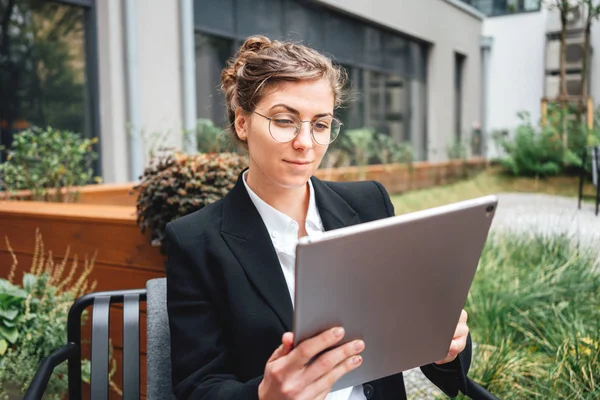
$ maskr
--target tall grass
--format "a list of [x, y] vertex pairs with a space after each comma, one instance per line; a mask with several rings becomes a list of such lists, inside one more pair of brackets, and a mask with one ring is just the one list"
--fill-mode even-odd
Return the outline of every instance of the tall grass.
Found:
[[481, 262], [466, 304], [473, 340], [476, 344], [470, 376], [500, 398], [523, 399], [600, 399], [600, 267], [597, 256], [588, 251], [580, 250], [565, 237], [529, 236], [517, 236], [513, 235], [491, 235], [482, 254]]

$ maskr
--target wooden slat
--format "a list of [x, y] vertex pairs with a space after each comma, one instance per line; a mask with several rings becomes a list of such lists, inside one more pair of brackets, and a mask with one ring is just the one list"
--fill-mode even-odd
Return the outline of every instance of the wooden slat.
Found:
[[14, 251], [18, 253], [32, 254], [35, 246], [35, 233], [38, 228], [43, 238], [46, 250], [52, 250], [56, 260], [60, 260], [70, 245], [71, 255], [78, 254], [80, 260], [86, 256], [91, 257], [96, 251], [98, 262], [115, 265], [160, 271], [164, 270], [164, 257], [157, 248], [150, 245], [150, 236], [141, 234], [134, 221], [130, 221], [126, 224], [115, 224], [108, 222], [102, 222], [90, 223], [84, 220], [80, 221], [63, 220], [59, 218], [47, 218], [39, 219], [32, 216], [22, 217], [0, 212], [0, 252], [6, 251], [7, 247], [3, 236], [7, 236]]
[[121, 224], [128, 224], [129, 221], [135, 221], [135, 207], [130, 207], [107, 205], [102, 205], [71, 203], [57, 203], [25, 201], [0, 201], [0, 214], [9, 213], [12, 215], [22, 217], [33, 217], [39, 219], [57, 219], [94, 222], [107, 222]]

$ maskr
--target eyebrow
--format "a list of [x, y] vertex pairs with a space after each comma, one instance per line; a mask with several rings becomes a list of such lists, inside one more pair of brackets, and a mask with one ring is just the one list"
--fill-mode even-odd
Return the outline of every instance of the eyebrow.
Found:
[[[278, 107], [282, 107], [295, 114], [298, 115], [300, 114], [299, 111], [285, 104], [280, 103], [272, 106], [269, 110], [271, 110]], [[333, 114], [328, 112], [329, 113], [322, 113], [314, 115], [313, 118], [319, 118], [327, 116], [329, 116], [333, 117]]]

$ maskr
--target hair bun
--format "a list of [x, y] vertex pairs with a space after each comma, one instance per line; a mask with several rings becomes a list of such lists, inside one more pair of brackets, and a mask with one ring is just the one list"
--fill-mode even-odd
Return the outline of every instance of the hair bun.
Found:
[[236, 55], [230, 59], [227, 67], [223, 69], [221, 76], [221, 87], [226, 92], [236, 84], [238, 72], [246, 63], [247, 59], [254, 54], [256, 54], [267, 48], [271, 47], [273, 43], [270, 39], [262, 35], [255, 35], [246, 39], [242, 46], [238, 50]]
[[239, 53], [240, 55], [246, 52], [250, 52], [257, 53], [271, 46], [272, 42], [270, 39], [265, 36], [261, 35], [255, 35], [257, 36], [252, 36], [246, 39], [246, 40], [240, 48]]

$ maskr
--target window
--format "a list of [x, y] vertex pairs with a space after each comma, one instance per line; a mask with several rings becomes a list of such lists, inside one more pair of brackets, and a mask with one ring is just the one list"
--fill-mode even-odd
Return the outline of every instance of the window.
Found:
[[228, 123], [225, 106], [225, 100], [223, 92], [220, 89], [220, 74], [228, 59], [233, 53], [233, 40], [197, 33], [195, 38], [196, 58], [196, 84], [197, 114], [198, 118], [207, 118], [217, 125], [223, 127]]
[[463, 85], [464, 65], [466, 57], [461, 54], [455, 53], [455, 81], [454, 90], [455, 96], [454, 100], [455, 104], [455, 136], [457, 141], [460, 141], [462, 138], [462, 114], [463, 92]]
[[237, 1], [236, 20], [236, 33], [244, 37], [259, 33], [272, 37], [278, 38], [282, 37], [282, 2], [279, 0], [254, 0], [252, 1]]
[[344, 124], [344, 129], [372, 128], [378, 133], [388, 134], [399, 142], [409, 141], [413, 147], [415, 157], [420, 160], [426, 157], [426, 139], [427, 45], [405, 37], [396, 32], [363, 22], [312, 2], [297, 0], [259, 0], [251, 2], [243, 0], [195, 0], [196, 53], [198, 118], [210, 118], [216, 124], [224, 127], [227, 123], [225, 112], [225, 101], [219, 89], [220, 74], [228, 59], [247, 36], [254, 34], [265, 34], [272, 38], [300, 41], [332, 57], [335, 63], [341, 64], [348, 72], [350, 85], [356, 95], [355, 100], [335, 112]]
[[538, 11], [541, 9], [541, 0], [461, 0], [464, 2], [476, 8], [487, 16], [497, 16], [515, 13]]
[[[90, 62], [95, 63], [95, 43], [93, 27], [89, 23], [91, 9], [67, 4], [40, 0], [10, 2], [5, 0], [0, 0], [0, 99], [0, 144], [9, 147], [15, 133], [33, 126], [54, 128], [73, 131], [88, 137], [98, 136], [96, 91], [91, 88], [97, 84], [95, 76], [90, 76]], [[89, 2], [78, 0], [76, 4], [85, 5]], [[0, 161], [6, 155], [1, 151]]]

